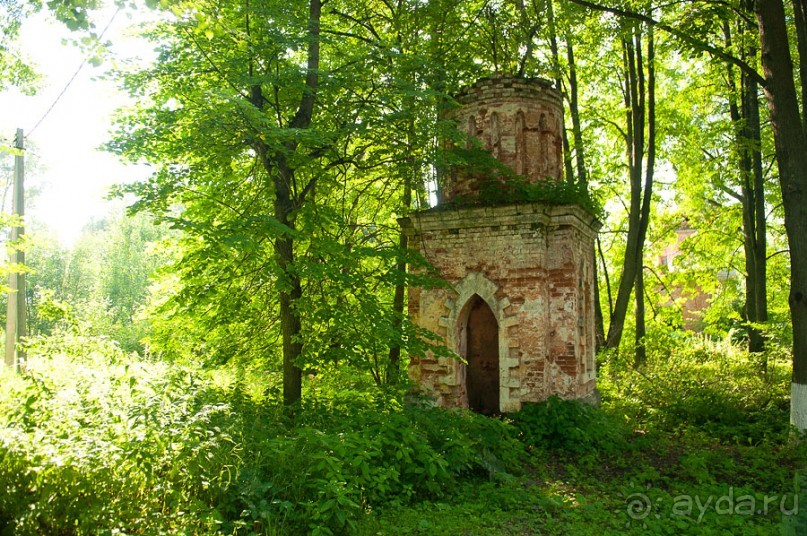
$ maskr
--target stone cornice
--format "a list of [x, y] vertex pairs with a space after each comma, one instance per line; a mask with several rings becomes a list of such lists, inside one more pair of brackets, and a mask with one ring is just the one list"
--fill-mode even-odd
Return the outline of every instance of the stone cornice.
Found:
[[581, 206], [573, 204], [563, 205], [550, 205], [542, 203], [524, 203], [511, 205], [441, 209], [433, 209], [416, 212], [407, 217], [399, 218], [398, 222], [410, 237], [424, 232], [454, 229], [484, 228], [498, 226], [515, 225], [519, 226], [536, 224], [546, 227], [556, 227], [567, 225], [579, 230], [593, 238], [601, 226], [601, 222]]

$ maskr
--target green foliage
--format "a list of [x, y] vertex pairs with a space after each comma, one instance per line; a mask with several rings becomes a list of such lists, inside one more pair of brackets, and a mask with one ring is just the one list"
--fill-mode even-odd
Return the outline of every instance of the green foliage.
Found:
[[520, 432], [521, 439], [530, 446], [578, 455], [592, 452], [609, 453], [616, 452], [625, 447], [624, 431], [618, 422], [594, 406], [574, 400], [565, 400], [552, 395], [545, 402], [525, 404], [519, 412], [512, 415], [513, 423]]
[[[358, 375], [348, 367], [311, 375], [301, 406], [284, 408], [278, 403], [279, 375], [230, 368], [215, 370], [133, 359], [112, 340], [68, 331], [34, 339], [28, 353], [32, 358], [22, 376], [0, 370], [0, 480], [8, 492], [0, 496], [0, 526], [16, 534], [125, 532], [155, 534], [352, 534], [399, 533], [432, 534], [586, 533], [643, 534], [766, 533], [780, 522], [776, 512], [751, 516], [717, 514], [713, 507], [700, 516], [671, 512], [679, 497], [753, 496], [760, 503], [771, 495], [792, 501], [794, 471], [807, 465], [807, 450], [787, 442], [787, 378], [779, 356], [770, 355], [767, 372], [734, 345], [693, 338], [649, 344], [649, 362], [640, 371], [616, 355], [608, 356], [598, 383], [603, 393], [602, 409], [554, 397], [498, 421], [465, 411], [402, 404], [402, 392], [378, 387], [370, 375]], [[628, 503], [639, 494], [653, 502], [652, 516], [638, 520], [629, 515]], [[792, 529], [799, 521], [785, 517]]]
[[478, 178], [480, 187], [478, 198], [468, 199], [458, 196], [449, 203], [442, 203], [438, 209], [449, 209], [453, 207], [472, 205], [494, 206], [503, 204], [540, 202], [552, 205], [577, 204], [583, 207], [597, 217], [603, 217], [603, 209], [589, 191], [586, 185], [564, 181], [558, 181], [548, 178], [544, 181], [529, 183], [495, 158], [489, 151], [479, 148], [466, 149], [453, 147], [442, 155], [443, 165], [453, 167], [456, 173]]
[[[91, 13], [102, 5], [98, 0], [4, 0], [0, 12], [0, 90], [15, 86], [25, 93], [34, 93], [39, 76], [26, 57], [16, 48], [20, 29], [27, 19], [44, 9], [71, 31], [82, 33], [81, 42], [98, 46], [98, 36], [94, 31]], [[127, 2], [124, 0], [118, 0], [114, 3], [122, 8]], [[99, 56], [91, 57], [90, 62], [100, 62]]]
[[308, 396], [306, 405], [289, 414], [271, 400], [271, 379], [134, 360], [109, 340], [69, 334], [53, 338], [40, 338], [29, 349], [30, 355], [47, 356], [32, 359], [22, 377], [2, 370], [3, 393], [0, 397], [0, 479], [9, 491], [0, 498], [0, 518], [17, 534], [53, 533], [94, 534], [99, 531], [227, 533], [351, 533], [370, 510], [383, 506], [401, 506], [417, 501], [450, 497], [460, 481], [501, 481], [521, 469], [524, 451], [510, 425], [473, 414], [412, 406], [402, 407], [397, 395], [366, 386], [354, 390], [325, 386]]
[[519, 472], [524, 459], [524, 447], [519, 441], [515, 430], [506, 423], [499, 420], [490, 419], [465, 411], [448, 411], [433, 409], [423, 409], [416, 406], [410, 409], [410, 417], [427, 435], [429, 443], [441, 453], [451, 471], [460, 476], [472, 477], [477, 476], [485, 477], [491, 480], [507, 479], [508, 475]]
[[[136, 106], [122, 112], [109, 149], [131, 160], [152, 162], [157, 170], [148, 181], [120, 189], [138, 196], [133, 210], [150, 211], [183, 233], [149, 312], [156, 321], [148, 342], [151, 350], [169, 358], [280, 369], [280, 314], [300, 320], [300, 352], [285, 339], [286, 357], [311, 370], [347, 365], [372, 374], [379, 382], [402, 375], [384, 360], [393, 347], [420, 354], [431, 337], [408, 324], [398, 302], [392, 307], [392, 286], [419, 283], [398, 266], [407, 254], [396, 247], [400, 237], [396, 217], [427, 204], [427, 183], [434, 179], [439, 117], [451, 95], [485, 71], [523, 67], [535, 70], [538, 62], [521, 47], [535, 36], [518, 23], [528, 13], [513, 6], [441, 1], [427, 2], [325, 2], [322, 7], [316, 84], [303, 70], [311, 37], [306, 3], [253, 2], [241, 4], [147, 2], [168, 15], [148, 30], [147, 36], [158, 45], [159, 61], [138, 72], [120, 71], [121, 82], [137, 100]], [[287, 307], [281, 298], [299, 281], [300, 290]], [[287, 202], [280, 203], [279, 176], [289, 189]], [[299, 106], [315, 93], [311, 111]], [[503, 30], [507, 38], [493, 37]]]
[[527, 183], [522, 180], [512, 179], [504, 182], [490, 181], [482, 184], [480, 195], [483, 203], [496, 204], [519, 202], [542, 202], [552, 205], [577, 204], [583, 207], [599, 218], [603, 213], [602, 208], [591, 196], [587, 188], [583, 185], [561, 181], [548, 180], [536, 183]]
[[59, 245], [55, 238], [43, 232], [33, 231], [26, 253], [29, 314], [29, 331], [32, 336], [48, 335], [57, 331], [72, 330], [88, 335], [112, 337], [125, 351], [142, 353], [145, 349], [142, 341], [150, 332], [150, 324], [142, 314], [152, 277], [158, 267], [166, 262], [166, 256], [158, 246], [170, 233], [145, 214], [126, 216], [120, 206], [104, 219], [87, 225], [71, 251]]
[[[123, 526], [136, 530], [152, 527], [169, 533], [177, 520], [167, 519], [166, 514], [189, 499], [183, 486], [200, 486], [202, 480], [214, 480], [217, 475], [188, 474], [198, 461], [210, 460], [210, 470], [219, 471], [216, 452], [230, 444], [216, 430], [220, 407], [205, 404], [187, 371], [150, 368], [129, 359], [106, 340], [75, 338], [59, 342], [64, 353], [38, 365], [32, 362], [23, 377], [3, 376], [5, 388], [2, 401], [5, 417], [0, 440], [2, 481], [10, 483], [2, 502], [2, 514], [15, 534], [59, 533], [88, 534], [102, 530], [113, 531]], [[188, 512], [188, 517], [203, 526], [211, 524], [204, 511], [197, 508]]]
[[[507, 485], [499, 485], [492, 483], [462, 482], [459, 486], [456, 499], [450, 500], [433, 500], [402, 507], [385, 508], [376, 518], [370, 519], [360, 527], [359, 533], [368, 535], [387, 534], [451, 535], [456, 534], [485, 535], [501, 535], [547, 533], [564, 533], [546, 531], [547, 520], [555, 518], [563, 519], [563, 512], [572, 508], [572, 501], [555, 494], [553, 490], [533, 483], [513, 482]], [[564, 520], [567, 532], [576, 529], [568, 520]]]
[[[524, 534], [729, 534], [796, 534], [803, 523], [803, 511], [795, 515], [794, 501], [801, 503], [803, 492], [799, 484], [807, 459], [806, 446], [788, 443], [786, 371], [776, 354], [770, 355], [768, 373], [761, 373], [759, 356], [751, 357], [731, 343], [714, 343], [694, 336], [649, 345], [649, 362], [640, 370], [634, 369], [632, 360], [609, 354], [597, 382], [603, 394], [602, 410], [554, 398], [510, 416], [525, 440], [540, 448], [530, 467], [532, 479], [493, 489], [473, 485], [460, 499], [383, 511], [376, 524], [369, 523], [368, 534], [387, 531], [417, 534]], [[698, 408], [689, 413], [687, 402]], [[706, 412], [706, 420], [694, 412]], [[521, 498], [506, 506], [508, 499]], [[753, 500], [754, 512], [747, 510]], [[710, 402], [718, 407], [706, 409]]]
[[601, 371], [600, 389], [609, 394], [614, 403], [632, 419], [634, 426], [659, 426], [665, 428], [683, 424], [700, 428], [708, 428], [711, 434], [735, 442], [756, 443], [766, 439], [787, 437], [787, 419], [790, 378], [789, 361], [777, 347], [771, 347], [766, 355], [753, 355], [743, 351], [728, 338], [716, 343], [707, 338], [668, 332], [666, 336], [658, 333], [648, 341], [648, 362], [639, 369], [633, 367], [631, 359], [615, 354], [609, 355]]
[[[650, 358], [640, 370], [624, 352], [602, 357], [602, 410], [553, 397], [500, 422], [460, 411], [401, 405], [402, 392], [381, 389], [390, 346], [421, 355], [433, 340], [391, 307], [393, 285], [439, 285], [423, 262], [398, 249], [396, 216], [426, 205], [426, 183], [444, 163], [485, 178], [481, 203], [523, 202], [575, 203], [605, 217], [583, 187], [551, 182], [528, 186], [484, 150], [458, 150], [438, 162], [439, 115], [456, 89], [491, 71], [550, 71], [562, 79], [565, 67], [541, 52], [548, 31], [569, 54], [575, 49], [580, 78], [591, 83], [581, 91], [582, 132], [593, 188], [608, 201], [605, 267], [620, 265], [629, 192], [624, 181], [624, 116], [619, 39], [629, 25], [610, 17], [590, 17], [567, 2], [557, 6], [558, 33], [545, 19], [545, 5], [507, 2], [325, 2], [316, 106], [311, 129], [292, 128], [305, 86], [303, 68], [308, 29], [306, 3], [146, 2], [168, 13], [151, 30], [160, 60], [146, 71], [122, 73], [122, 81], [140, 102], [122, 114], [112, 149], [133, 160], [148, 160], [158, 170], [148, 182], [123, 188], [139, 196], [135, 209], [152, 212], [178, 233], [155, 257], [141, 255], [155, 239], [134, 219], [94, 228], [71, 254], [47, 245], [30, 253], [34, 329], [28, 352], [35, 357], [23, 377], [0, 374], [0, 484], [0, 530], [24, 534], [166, 533], [350, 533], [765, 534], [780, 521], [774, 515], [675, 517], [657, 509], [644, 519], [630, 517], [624, 499], [643, 492], [657, 508], [682, 495], [789, 493], [807, 455], [786, 442], [789, 369], [787, 307], [787, 255], [771, 255], [771, 316], [768, 353], [751, 357], [733, 344], [747, 326], [741, 314], [743, 268], [734, 254], [741, 245], [736, 162], [723, 86], [705, 83], [726, 67], [684, 57], [662, 38], [657, 49], [660, 201], [681, 209], [664, 220], [653, 215], [648, 240], [653, 255], [672, 242], [669, 226], [688, 216], [700, 235], [682, 245], [675, 270], [657, 270], [646, 256], [648, 298], [653, 315], [645, 342]], [[303, 287], [293, 309], [303, 323], [299, 364], [306, 371], [304, 403], [286, 412], [280, 406], [278, 291], [288, 291], [290, 275]], [[6, 45], [27, 13], [45, 5], [70, 26], [85, 29], [93, 2], [11, 2], [1, 17], [0, 83], [27, 83], [33, 75]], [[652, 15], [707, 41], [720, 36], [730, 8], [708, 4], [658, 6]], [[668, 329], [682, 325], [681, 298], [669, 289], [712, 294], [701, 324], [721, 344]], [[286, 222], [272, 216], [277, 166], [267, 166], [260, 147], [292, 170], [296, 201]], [[782, 200], [769, 192], [771, 251], [786, 249], [780, 226]], [[155, 258], [171, 258], [149, 296], [149, 325], [139, 314]], [[288, 236], [294, 239], [293, 262], [280, 266], [275, 245]], [[132, 359], [144, 336], [153, 356], [172, 358], [172, 364]], [[224, 371], [199, 369], [197, 363], [230, 365]], [[773, 154], [768, 130], [762, 140], [764, 154]], [[404, 261], [417, 268], [408, 274], [397, 267]]]

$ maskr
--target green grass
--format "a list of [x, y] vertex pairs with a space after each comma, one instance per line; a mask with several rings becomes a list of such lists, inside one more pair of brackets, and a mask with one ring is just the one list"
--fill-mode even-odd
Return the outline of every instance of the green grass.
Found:
[[277, 405], [277, 378], [271, 375], [173, 365], [126, 356], [107, 340], [67, 336], [31, 348], [41, 354], [22, 375], [0, 372], [0, 534], [595, 534], [804, 534], [807, 496], [802, 490], [807, 448], [789, 441], [788, 408], [789, 363], [772, 352], [766, 374], [759, 371], [759, 362], [733, 347], [690, 338], [669, 350], [653, 349], [648, 365], [638, 372], [614, 355], [604, 360], [599, 382], [604, 404], [598, 409], [554, 398], [497, 421], [472, 414], [402, 404], [402, 393], [378, 389], [350, 373], [323, 375], [308, 382], [305, 403], [290, 413]]

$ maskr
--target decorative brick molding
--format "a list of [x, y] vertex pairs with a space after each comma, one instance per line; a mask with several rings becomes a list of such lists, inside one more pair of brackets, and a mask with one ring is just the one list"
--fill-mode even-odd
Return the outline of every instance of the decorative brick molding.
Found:
[[[491, 309], [496, 319], [499, 330], [499, 370], [500, 386], [508, 386], [514, 384], [510, 379], [510, 369], [519, 365], [518, 360], [503, 356], [508, 356], [510, 345], [508, 334], [508, 328], [517, 324], [518, 319], [506, 313], [510, 304], [508, 297], [496, 299], [497, 286], [480, 272], [471, 272], [453, 287], [456, 295], [445, 300], [445, 305], [448, 311], [446, 315], [438, 319], [438, 324], [446, 329], [445, 340], [447, 347], [454, 350], [458, 357], [465, 357], [464, 338], [464, 330], [467, 320], [469, 306], [475, 296], [481, 298]], [[447, 380], [455, 382], [459, 395], [460, 405], [467, 406], [467, 393], [464, 388], [466, 364], [461, 362], [452, 367], [455, 377]], [[511, 406], [508, 389], [500, 389], [499, 408]]]
[[[593, 291], [594, 238], [599, 224], [588, 212], [576, 205], [551, 206], [534, 202], [530, 204], [424, 211], [399, 220], [409, 237], [409, 243], [435, 267], [452, 288], [410, 289], [409, 308], [413, 321], [443, 337], [446, 347], [463, 357], [463, 334], [466, 305], [478, 295], [492, 310], [499, 328], [499, 409], [504, 412], [517, 411], [523, 402], [541, 401], [553, 393], [568, 398], [590, 398], [595, 389]], [[465, 365], [461, 360], [413, 356], [409, 375], [435, 396], [437, 405], [467, 407], [468, 401], [465, 385]]]
[[[467, 150], [486, 150], [510, 171], [495, 165], [493, 174], [470, 165], [449, 170], [442, 185], [440, 206], [398, 220], [409, 237], [409, 246], [425, 257], [449, 284], [451, 288], [409, 288], [409, 314], [416, 324], [435, 333], [458, 359], [411, 356], [409, 376], [433, 396], [438, 406], [467, 407], [485, 413], [518, 411], [525, 402], [539, 402], [551, 395], [597, 401], [594, 330], [594, 242], [600, 223], [581, 206], [514, 201], [505, 176], [516, 174], [526, 184], [563, 180], [562, 143], [563, 120], [561, 95], [547, 80], [498, 75], [481, 80], [456, 97], [460, 106], [447, 114], [466, 135]], [[503, 198], [495, 205], [484, 207], [483, 188], [497, 185], [501, 181]]]
[[[563, 177], [562, 133], [563, 129], [563, 111], [561, 94], [546, 80], [539, 78], [521, 78], [504, 75], [484, 78], [458, 95], [456, 99], [460, 106], [448, 112], [446, 116], [456, 122], [457, 128], [467, 136], [467, 149], [480, 144], [500, 162], [531, 184], [547, 180], [560, 181]], [[456, 197], [471, 198], [478, 194], [480, 177], [466, 174], [455, 169], [441, 186], [441, 202], [448, 202]]]

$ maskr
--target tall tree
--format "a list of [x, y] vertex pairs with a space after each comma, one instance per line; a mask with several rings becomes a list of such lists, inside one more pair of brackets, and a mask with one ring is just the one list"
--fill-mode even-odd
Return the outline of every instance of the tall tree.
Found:
[[[649, 223], [655, 161], [655, 95], [654, 40], [652, 31], [647, 34], [646, 66], [644, 59], [642, 25], [631, 25], [631, 35], [622, 38], [624, 71], [624, 84], [623, 88], [625, 104], [627, 153], [630, 187], [630, 204], [626, 247], [619, 286], [609, 326], [606, 347], [615, 349], [620, 344], [631, 295], [638, 273], [643, 267], [644, 243]], [[637, 300], [645, 299], [637, 293]]]
[[[313, 175], [300, 182], [292, 157], [300, 145], [296, 135], [274, 147], [259, 135], [252, 140], [252, 144], [268, 176], [272, 178], [274, 190], [274, 217], [283, 230], [274, 240], [274, 248], [281, 276], [278, 287], [283, 359], [283, 389], [284, 403], [288, 405], [295, 404], [301, 397], [302, 373], [298, 360], [302, 352], [302, 344], [299, 338], [301, 329], [299, 314], [294, 305], [302, 297], [302, 288], [299, 275], [295, 269], [294, 241], [295, 213], [304, 203], [315, 187], [318, 176]], [[320, 24], [322, 12], [322, 0], [310, 0], [308, 28], [304, 39], [307, 43], [305, 85], [301, 93], [299, 104], [291, 119], [283, 126], [293, 132], [309, 129], [315, 112], [315, 106], [319, 83], [320, 55]], [[264, 113], [269, 100], [264, 96], [262, 84], [256, 81], [249, 88], [250, 102], [258, 110]], [[255, 77], [255, 67], [260, 58], [254, 57], [249, 60], [249, 77]], [[245, 20], [247, 36], [252, 33], [248, 12]]]
[[[405, 212], [414, 199], [425, 205], [424, 181], [429, 177], [440, 113], [450, 94], [488, 66], [475, 61], [485, 49], [481, 42], [464, 48], [481, 5], [460, 6], [453, 2], [295, 2], [284, 4], [263, 0], [224, 3], [200, 1], [172, 8], [176, 13], [152, 34], [161, 44], [159, 62], [149, 70], [126, 74], [123, 80], [134, 93], [143, 96], [141, 108], [124, 117], [112, 148], [133, 158], [146, 158], [159, 164], [159, 171], [146, 183], [130, 187], [140, 198], [135, 208], [154, 211], [182, 231], [178, 260], [171, 268], [174, 290], [155, 304], [167, 320], [156, 330], [166, 348], [176, 349], [175, 341], [189, 336], [194, 352], [214, 354], [217, 361], [250, 358], [274, 368], [276, 351], [282, 354], [285, 402], [300, 400], [303, 366], [313, 373], [328, 367], [361, 364], [378, 382], [397, 379], [403, 349], [418, 342], [401, 311], [406, 277], [396, 270], [408, 257], [393, 246], [394, 211]], [[402, 287], [396, 294], [383, 290], [382, 283]]]
[[[584, 0], [568, 0], [580, 5], [650, 24], [676, 37], [685, 45], [729, 62], [741, 69], [763, 87], [770, 112], [784, 213], [784, 219], [791, 261], [789, 305], [793, 335], [793, 374], [791, 388], [791, 423], [800, 431], [807, 431], [807, 198], [807, 140], [805, 110], [806, 103], [803, 99], [800, 107], [797, 86], [803, 98], [807, 93], [807, 21], [805, 0], [793, 0], [794, 16], [789, 18], [782, 0], [756, 1], [755, 10], [759, 32], [761, 58], [763, 76], [743, 60], [672, 24], [658, 21], [647, 15], [633, 11], [606, 6]], [[794, 70], [792, 50], [799, 51], [798, 73]], [[793, 20], [795, 44], [789, 31], [788, 20]]]
[[[565, 128], [563, 139], [565, 154], [565, 164], [567, 180], [577, 184], [587, 191], [589, 187], [589, 174], [585, 159], [585, 144], [583, 138], [583, 131], [580, 108], [580, 87], [577, 64], [575, 57], [575, 43], [570, 20], [578, 16], [578, 10], [569, 5], [562, 24], [562, 31], [566, 53], [566, 69], [567, 78], [565, 83], [561, 84], [559, 52], [557, 42], [558, 24], [555, 18], [554, 0], [547, 0], [547, 14], [549, 22], [550, 38], [550, 46], [558, 74], [556, 80], [559, 88], [563, 87], [563, 92], [568, 108], [571, 125], [573, 144], [569, 142], [568, 135]], [[604, 321], [600, 297], [599, 285], [594, 285], [595, 335], [596, 346], [598, 350], [604, 345], [605, 341]], [[594, 280], [598, 280], [598, 263], [594, 263]]]
[[[771, 116], [785, 219], [791, 262], [789, 303], [793, 330], [793, 374], [791, 388], [791, 423], [801, 432], [807, 431], [807, 133], [805, 129], [805, 102], [799, 107], [796, 77], [794, 70], [786, 14], [782, 0], [757, 1], [756, 7], [761, 47], [761, 57], [765, 78], [764, 88]], [[796, 28], [796, 48], [801, 58], [798, 75], [802, 95], [807, 95], [807, 29], [804, 15], [807, 11], [804, 0], [794, 0], [793, 4], [799, 16], [794, 17]]]
[[[764, 178], [761, 149], [761, 126], [758, 93], [759, 89], [756, 80], [747, 73], [741, 71], [738, 84], [734, 66], [727, 63], [727, 79], [729, 87], [729, 107], [731, 119], [735, 126], [735, 142], [738, 154], [740, 193], [727, 190], [742, 205], [746, 286], [745, 317], [749, 324], [748, 349], [752, 352], [764, 351], [764, 339], [759, 325], [768, 321], [767, 292], [767, 231]], [[741, 41], [738, 45], [740, 58], [749, 63], [753, 63], [757, 48], [754, 44], [746, 45], [748, 31], [756, 32], [756, 28], [748, 28], [749, 20], [739, 17], [739, 32]], [[732, 36], [730, 23], [724, 22], [727, 49], [732, 50]], [[741, 7], [750, 15], [754, 12], [753, 0], [744, 0]]]
[[[159, 83], [158, 92], [149, 97], [144, 108], [122, 123], [122, 134], [111, 147], [134, 158], [162, 160], [161, 170], [147, 184], [134, 187], [142, 199], [138, 206], [162, 213], [163, 217], [198, 240], [186, 244], [184, 259], [192, 268], [186, 281], [202, 295], [185, 297], [191, 304], [207, 298], [223, 316], [234, 311], [211, 292], [212, 281], [228, 268], [243, 276], [241, 293], [274, 286], [280, 330], [283, 371], [283, 397], [286, 404], [293, 404], [301, 398], [301, 323], [297, 304], [303, 293], [296, 256], [297, 220], [304, 206], [314, 197], [325, 157], [334, 153], [334, 137], [325, 135], [322, 130], [340, 131], [338, 124], [314, 130], [321, 79], [321, 0], [284, 6], [271, 2], [245, 2], [238, 4], [197, 3], [174, 7], [178, 17], [161, 25], [154, 37], [163, 40], [161, 61], [150, 71], [129, 74], [126, 82], [137, 95], [149, 84]], [[185, 210], [181, 214], [170, 213], [170, 204], [180, 202]], [[223, 295], [236, 296], [223, 281]], [[267, 244], [271, 244], [273, 260], [267, 259]], [[263, 266], [264, 274], [253, 272]]]

